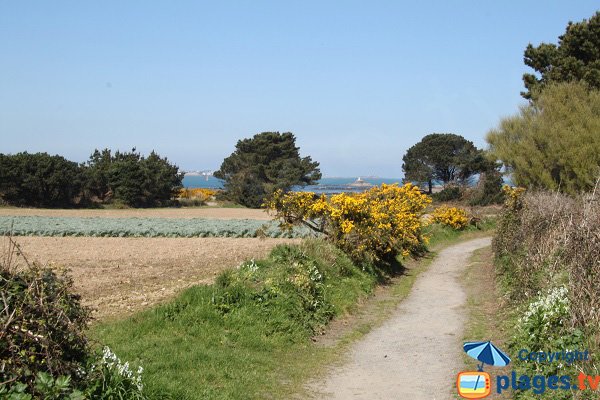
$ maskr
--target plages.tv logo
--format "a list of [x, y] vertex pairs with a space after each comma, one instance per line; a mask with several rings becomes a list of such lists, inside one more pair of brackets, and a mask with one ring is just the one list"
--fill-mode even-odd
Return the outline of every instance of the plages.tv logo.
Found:
[[469, 399], [481, 399], [490, 395], [491, 391], [491, 376], [482, 370], [485, 364], [493, 366], [502, 367], [508, 365], [511, 360], [507, 355], [489, 341], [486, 342], [466, 342], [463, 346], [464, 351], [471, 357], [481, 362], [476, 371], [470, 371], [460, 372], [457, 377], [457, 387], [458, 393], [461, 397]]

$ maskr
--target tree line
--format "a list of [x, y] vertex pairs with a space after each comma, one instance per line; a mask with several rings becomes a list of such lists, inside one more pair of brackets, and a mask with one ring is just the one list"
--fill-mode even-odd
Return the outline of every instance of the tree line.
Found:
[[153, 151], [145, 157], [134, 149], [129, 152], [112, 151], [108, 149], [94, 151], [87, 162], [81, 163], [70, 161], [59, 155], [50, 155], [46, 153], [34, 153], [0, 154], [0, 198], [9, 205], [43, 207], [90, 207], [109, 203], [137, 207], [151, 207], [168, 205], [182, 186], [183, 174], [179, 172], [179, 168]]

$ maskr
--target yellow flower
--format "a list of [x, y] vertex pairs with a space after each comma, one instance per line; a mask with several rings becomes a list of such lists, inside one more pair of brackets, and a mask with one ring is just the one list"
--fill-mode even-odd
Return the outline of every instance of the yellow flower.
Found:
[[424, 222], [422, 218], [424, 210], [431, 201], [429, 197], [421, 193], [418, 187], [408, 184], [402, 186], [385, 184], [378, 187], [374, 187], [362, 193], [356, 194], [339, 194], [329, 197], [306, 192], [292, 193], [275, 192], [265, 203], [265, 207], [275, 212], [275, 218], [284, 223], [303, 223], [316, 229], [325, 229], [323, 233], [339, 247], [354, 257], [378, 260], [390, 254], [401, 254], [410, 253], [416, 246], [420, 246], [424, 241], [421, 232]]
[[456, 230], [462, 229], [468, 225], [469, 221], [466, 211], [462, 208], [450, 207], [444, 205], [439, 207], [434, 210], [431, 216], [432, 221], [444, 225], [451, 227]]
[[341, 227], [342, 232], [346, 234], [351, 232], [354, 227], [354, 223], [353, 222], [349, 220], [346, 220], [342, 222]]

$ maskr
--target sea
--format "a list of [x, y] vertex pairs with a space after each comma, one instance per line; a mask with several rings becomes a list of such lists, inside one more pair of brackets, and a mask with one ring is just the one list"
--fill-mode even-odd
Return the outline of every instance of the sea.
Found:
[[[322, 178], [316, 185], [298, 186], [293, 188], [294, 191], [308, 191], [325, 194], [347, 192], [357, 192], [364, 191], [366, 187], [362, 187], [350, 186], [360, 177], [330, 177]], [[189, 188], [204, 188], [219, 189], [223, 188], [223, 181], [212, 176], [208, 176], [186, 175], [183, 180], [184, 187]], [[400, 178], [361, 177], [362, 181], [367, 182], [373, 185], [390, 184], [397, 183], [401, 184], [402, 179]]]
[[[352, 185], [359, 177], [327, 177], [320, 179], [316, 185], [298, 186], [292, 188], [293, 191], [309, 191], [319, 193], [332, 194], [346, 192], [361, 192], [369, 188], [369, 186], [356, 186]], [[211, 175], [207, 177], [195, 175], [186, 175], [183, 180], [184, 187], [189, 188], [202, 188], [219, 189], [223, 188], [223, 181]], [[393, 184], [395, 183], [402, 184], [402, 178], [360, 177], [362, 181], [367, 182], [375, 186], [383, 184]], [[503, 178], [505, 184], [513, 186], [510, 176]], [[471, 183], [472, 186], [478, 181], [476, 176]], [[443, 182], [433, 181], [434, 185], [441, 185]]]

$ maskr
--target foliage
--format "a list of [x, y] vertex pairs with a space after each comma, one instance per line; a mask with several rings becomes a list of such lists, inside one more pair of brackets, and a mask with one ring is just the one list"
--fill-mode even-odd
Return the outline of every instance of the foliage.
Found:
[[[127, 363], [121, 364], [115, 356], [109, 359], [105, 356], [113, 354], [105, 350], [104, 357], [99, 359], [93, 352], [84, 331], [90, 319], [88, 309], [81, 305], [79, 296], [73, 293], [71, 279], [64, 271], [58, 275], [52, 269], [31, 264], [25, 259], [13, 239], [8, 237], [9, 246], [0, 263], [0, 289], [2, 305], [0, 316], [0, 397], [12, 399], [105, 399], [122, 398], [143, 400], [140, 370], [136, 376], [132, 374]], [[14, 259], [20, 255], [26, 265], [20, 265]]]
[[112, 201], [134, 207], [142, 207], [168, 205], [181, 187], [183, 175], [178, 172], [178, 167], [153, 152], [146, 158], [133, 149], [131, 153], [112, 152], [106, 149], [101, 152], [96, 150], [85, 165], [80, 165], [57, 155], [52, 157], [46, 153], [20, 153], [12, 155], [0, 154], [0, 199], [6, 203], [19, 206], [58, 207], [88, 206], [94, 204]]
[[277, 190], [265, 205], [272, 211], [284, 227], [301, 224], [317, 232], [325, 234], [328, 239], [357, 261], [367, 260], [372, 262], [393, 261], [399, 253], [405, 256], [422, 252], [426, 240], [422, 234], [422, 222], [421, 217], [425, 208], [431, 201], [429, 197], [421, 193], [418, 187], [409, 183], [401, 187], [397, 185], [382, 185], [358, 194], [338, 194], [328, 198], [324, 195], [318, 196], [309, 192], [285, 193]]
[[[567, 295], [568, 289], [564, 286], [551, 288], [543, 294], [539, 293], [537, 299], [532, 300], [524, 311], [522, 316], [518, 321], [518, 336], [514, 339], [521, 344], [528, 346], [519, 348], [526, 348], [532, 351], [542, 351], [546, 349], [554, 349], [577, 348], [573, 346], [581, 343], [564, 343], [565, 337], [565, 330], [570, 324], [570, 303]], [[560, 344], [556, 343], [561, 341], [560, 346], [550, 346], [551, 343]]]
[[321, 178], [318, 162], [313, 162], [310, 157], [300, 157], [299, 149], [295, 144], [295, 136], [291, 133], [263, 132], [249, 139], [244, 139], [237, 142], [235, 151], [224, 160], [219, 170], [215, 172], [214, 176], [225, 181], [224, 187], [230, 199], [248, 207], [259, 208], [267, 196], [278, 190], [287, 191], [293, 186], [313, 184]]
[[87, 370], [87, 386], [85, 389], [86, 398], [95, 399], [115, 399], [142, 400], [146, 398], [143, 393], [144, 387], [142, 380], [143, 369], [140, 365], [135, 373], [131, 369], [128, 362], [123, 363], [111, 350], [110, 348], [105, 346], [103, 349], [102, 356]]
[[[506, 188], [506, 203], [493, 243], [497, 270], [509, 299], [528, 305], [529, 309], [519, 324], [521, 331], [516, 332], [517, 341], [547, 348], [572, 349], [571, 345], [577, 341], [585, 342], [583, 347], [594, 353], [600, 350], [600, 293], [597, 288], [600, 272], [600, 206], [595, 193], [571, 197], [558, 193], [526, 192], [521, 188]], [[599, 364], [587, 363], [577, 368], [596, 369], [594, 375], [598, 372]], [[539, 368], [535, 364], [525, 368]], [[564, 307], [568, 306], [568, 312], [564, 311]]]
[[454, 182], [465, 182], [473, 175], [487, 168], [489, 163], [485, 160], [482, 150], [476, 148], [471, 141], [468, 141], [459, 135], [434, 133], [426, 136], [418, 143], [411, 147], [404, 156], [402, 168], [405, 174], [405, 180], [428, 184], [429, 193], [431, 193], [433, 181], [438, 180], [445, 183]]
[[178, 199], [192, 199], [197, 198], [205, 201], [213, 197], [217, 194], [216, 190], [205, 188], [181, 188], [178, 193]]
[[224, 272], [216, 280], [216, 284], [191, 287], [169, 303], [135, 315], [125, 320], [102, 323], [95, 328], [100, 339], [131, 359], [144, 355], [145, 388], [151, 398], [196, 399], [244, 399], [289, 398], [281, 394], [298, 373], [298, 360], [302, 360], [300, 369], [307, 370], [306, 361], [320, 356], [326, 349], [315, 352], [310, 339], [335, 315], [343, 315], [362, 298], [372, 291], [376, 281], [375, 277], [357, 266], [342, 251], [320, 239], [311, 239], [296, 245], [279, 245], [266, 259], [245, 261], [236, 269]]
[[469, 205], [474, 206], [486, 206], [492, 204], [501, 204], [504, 199], [504, 195], [502, 191], [503, 183], [502, 175], [496, 168], [480, 173], [479, 181], [475, 188], [468, 191], [466, 195]]
[[600, 89], [600, 10], [589, 19], [577, 23], [569, 22], [563, 35], [559, 36], [558, 45], [543, 43], [535, 47], [531, 43], [527, 47], [524, 54], [525, 64], [533, 69], [539, 74], [539, 78], [534, 74], [527, 73], [522, 76], [527, 91], [521, 94], [526, 98], [534, 98], [539, 89], [553, 82], [567, 82], [580, 80], [585, 81], [591, 88]]
[[208, 201], [214, 198], [218, 194], [217, 190], [210, 189], [206, 188], [183, 188], [179, 190], [177, 200], [180, 205], [187, 206], [197, 206], [206, 205]]
[[77, 203], [77, 198], [80, 193], [83, 181], [81, 169], [77, 164], [57, 155], [51, 156], [46, 153], [38, 153], [32, 154], [24, 152], [11, 155], [0, 154], [0, 198], [10, 204], [22, 206], [59, 207], [71, 207]]
[[[82, 392], [73, 388], [70, 376], [61, 376], [55, 379], [50, 374], [43, 372], [38, 372], [34, 382], [35, 394], [36, 398], [41, 398], [45, 400], [61, 400], [65, 399], [72, 400], [83, 400], [86, 398]], [[11, 400], [31, 400], [35, 396], [31, 394], [31, 390], [26, 384], [20, 383], [15, 383], [10, 386], [4, 385], [0, 385], [0, 395], [4, 398]]]
[[456, 230], [460, 230], [465, 228], [469, 223], [469, 219], [467, 214], [465, 210], [461, 208], [447, 206], [443, 205], [443, 206], [438, 207], [432, 212], [431, 217], [432, 221], [443, 225], [448, 226]]
[[487, 138], [492, 155], [503, 163], [512, 174], [512, 179], [517, 185], [535, 188], [541, 188], [573, 194], [592, 189], [600, 171], [600, 91], [592, 91], [580, 83], [549, 84], [535, 102], [522, 107], [519, 114], [502, 120], [498, 128], [489, 132]]
[[[520, 310], [522, 314], [513, 329], [513, 336], [510, 341], [509, 346], [514, 355], [523, 349], [533, 352], [553, 351], [582, 349], [584, 347], [583, 332], [579, 329], [572, 327], [570, 319], [571, 307], [567, 286], [557, 286], [540, 293]], [[576, 366], [565, 361], [561, 362], [542, 362], [530, 360], [521, 360], [515, 356], [513, 369], [519, 375], [529, 375], [558, 376], [567, 375], [574, 376], [578, 374]], [[529, 390], [515, 392], [515, 399], [540, 398], [539, 394], [534, 394]], [[572, 399], [572, 392], [564, 393], [549, 393], [541, 398], [556, 399]]]
[[440, 192], [432, 194], [431, 196], [433, 200], [443, 202], [457, 200], [461, 199], [462, 195], [461, 188], [456, 185], [450, 185], [443, 188]]
[[505, 200], [504, 204], [506, 208], [507, 212], [517, 212], [523, 209], [524, 205], [524, 199], [523, 197], [526, 189], [522, 187], [512, 187], [508, 185], [504, 185], [502, 189], [505, 196]]
[[[28, 268], [14, 271], [9, 268], [11, 261], [3, 262], [0, 271], [0, 287], [2, 295], [2, 312], [0, 316], [0, 366], [0, 382], [17, 381], [26, 384], [32, 389], [37, 372], [48, 372], [55, 376], [68, 375], [76, 377], [80, 366], [86, 362], [87, 339], [83, 333], [89, 318], [89, 311], [81, 305], [79, 296], [72, 293], [72, 281], [65, 273], [56, 274], [53, 270], [32, 265]], [[12, 257], [16, 250], [11, 238], [11, 246], [8, 257]]]
[[104, 237], [258, 237], [262, 236], [275, 237], [300, 237], [315, 236], [306, 228], [298, 227], [292, 230], [281, 230], [274, 222], [249, 219], [233, 219], [229, 220], [193, 218], [186, 219], [170, 218], [101, 218], [67, 217], [21, 216], [0, 216], [0, 234], [12, 234], [16, 236], [81, 236]]
[[38, 372], [33, 383], [33, 389], [20, 382], [11, 382], [0, 385], [0, 395], [10, 400], [30, 400], [36, 398], [47, 400], [82, 400], [86, 399], [105, 400], [121, 399], [136, 400], [143, 400], [147, 398], [143, 393], [142, 373], [144, 368], [139, 367], [136, 373], [131, 370], [127, 362], [123, 364], [109, 348], [105, 346], [102, 357], [96, 357], [97, 361], [89, 366], [78, 370], [79, 382], [73, 382], [70, 375], [62, 375], [56, 378], [46, 372]]
[[87, 179], [86, 192], [89, 197], [102, 202], [111, 200], [121, 202], [132, 207], [144, 207], [168, 205], [171, 199], [176, 196], [181, 188], [183, 176], [179, 171], [178, 167], [170, 163], [167, 158], [163, 158], [153, 151], [147, 158], [136, 152], [134, 147], [131, 152], [121, 152], [117, 151], [113, 154], [110, 149], [95, 150], [86, 165], [85, 170]]

